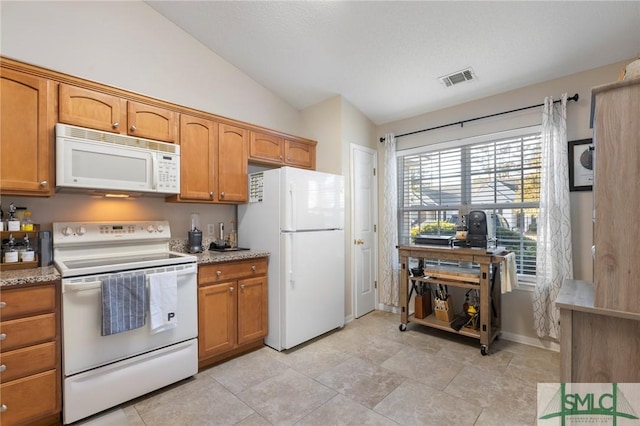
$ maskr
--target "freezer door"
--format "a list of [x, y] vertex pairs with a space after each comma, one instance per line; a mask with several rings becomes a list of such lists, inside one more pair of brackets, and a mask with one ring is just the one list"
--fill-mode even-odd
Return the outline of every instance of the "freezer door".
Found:
[[345, 291], [344, 278], [344, 230], [286, 233], [282, 235], [285, 254], [283, 281], [282, 328], [283, 349], [288, 349], [334, 329], [344, 325], [344, 295]]
[[288, 167], [283, 167], [281, 171], [281, 181], [283, 196], [282, 220], [281, 227], [283, 231], [315, 230], [326, 229], [344, 229], [344, 180], [342, 176]]

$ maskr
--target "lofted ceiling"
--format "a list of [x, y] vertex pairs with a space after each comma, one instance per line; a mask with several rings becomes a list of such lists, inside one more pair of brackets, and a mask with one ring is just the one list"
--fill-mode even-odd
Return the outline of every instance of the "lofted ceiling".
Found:
[[[223, 58], [299, 110], [340, 94], [377, 125], [406, 118], [639, 56], [640, 52], [640, 1], [500, 1], [496, 2], [474, 1], [147, 1], [146, 3]], [[439, 78], [471, 67], [475, 79], [448, 87]]]

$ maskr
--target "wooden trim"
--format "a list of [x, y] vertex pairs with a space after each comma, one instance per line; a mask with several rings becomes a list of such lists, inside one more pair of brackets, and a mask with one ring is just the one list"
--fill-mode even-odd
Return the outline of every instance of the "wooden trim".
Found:
[[77, 77], [64, 73], [47, 69], [2, 56], [0, 56], [0, 66], [4, 68], [13, 70], [53, 80], [57, 83], [64, 83], [110, 95], [114, 95], [125, 99], [143, 103], [174, 111], [179, 113], [183, 113], [229, 125], [236, 126], [252, 131], [260, 132], [279, 137], [286, 138], [316, 146], [317, 141], [293, 135], [241, 121], [200, 110], [145, 96], [126, 90], [110, 86], [97, 82]]

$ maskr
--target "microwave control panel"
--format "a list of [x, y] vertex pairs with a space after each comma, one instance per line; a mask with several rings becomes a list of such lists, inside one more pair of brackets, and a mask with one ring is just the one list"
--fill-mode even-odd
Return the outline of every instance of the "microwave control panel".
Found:
[[157, 162], [158, 166], [158, 189], [162, 192], [167, 192], [180, 193], [180, 186], [179, 163], [181, 157], [169, 154], [158, 154]]

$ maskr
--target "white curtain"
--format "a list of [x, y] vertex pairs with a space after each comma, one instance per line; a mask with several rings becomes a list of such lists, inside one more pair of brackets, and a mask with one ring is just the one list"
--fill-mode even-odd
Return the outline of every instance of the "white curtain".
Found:
[[567, 97], [566, 92], [559, 103], [554, 104], [552, 98], [548, 97], [544, 101], [542, 127], [542, 161], [540, 199], [540, 210], [537, 229], [536, 284], [533, 304], [535, 329], [539, 337], [549, 337], [559, 339], [559, 312], [554, 303], [564, 280], [573, 278], [568, 167], [568, 146], [566, 132], [566, 107]]
[[398, 243], [397, 218], [397, 171], [396, 148], [395, 138], [393, 134], [386, 134], [384, 145], [384, 163], [383, 204], [382, 225], [383, 235], [381, 259], [381, 287], [380, 291], [381, 301], [384, 305], [395, 306], [399, 306], [399, 287], [398, 283], [399, 261], [398, 250], [395, 248]]

